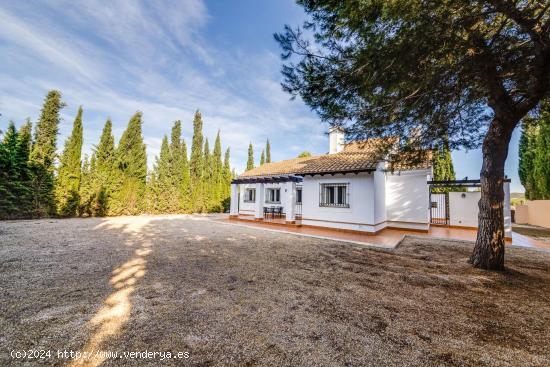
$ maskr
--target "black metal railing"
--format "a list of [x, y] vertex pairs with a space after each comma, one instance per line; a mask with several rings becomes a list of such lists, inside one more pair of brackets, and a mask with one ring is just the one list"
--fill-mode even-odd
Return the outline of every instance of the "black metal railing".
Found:
[[434, 193], [430, 192], [430, 224], [449, 225], [449, 205], [448, 192], [440, 193]]

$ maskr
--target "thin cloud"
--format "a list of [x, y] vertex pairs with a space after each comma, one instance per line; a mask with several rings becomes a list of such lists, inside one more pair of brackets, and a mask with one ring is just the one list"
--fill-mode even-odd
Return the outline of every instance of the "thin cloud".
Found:
[[43, 97], [49, 89], [60, 89], [68, 106], [63, 110], [60, 143], [68, 136], [78, 105], [84, 106], [85, 138], [84, 150], [89, 154], [93, 145], [97, 143], [105, 120], [109, 117], [113, 120], [115, 138], [119, 138], [131, 115], [138, 110], [143, 111], [144, 121], [143, 129], [148, 148], [148, 160], [150, 167], [159, 149], [162, 136], [168, 134], [174, 120], [182, 120], [184, 139], [191, 146], [192, 120], [195, 109], [200, 109], [203, 115], [205, 133], [212, 142], [220, 129], [224, 148], [231, 146], [232, 165], [240, 172], [245, 167], [248, 143], [252, 141], [259, 154], [268, 136], [272, 142], [274, 159], [287, 158], [295, 154], [286, 147], [303, 143], [304, 149], [323, 152], [325, 148], [324, 126], [298, 101], [291, 102], [279, 85], [280, 60], [274, 52], [261, 49], [253, 54], [217, 46], [205, 37], [205, 31], [212, 20], [204, 3], [197, 0], [183, 1], [123, 1], [101, 2], [97, 1], [18, 2], [0, 4], [0, 49], [8, 62], [0, 73], [3, 90], [0, 94], [0, 106], [3, 116], [2, 125], [8, 117], [19, 122], [28, 116], [35, 120], [39, 113]]

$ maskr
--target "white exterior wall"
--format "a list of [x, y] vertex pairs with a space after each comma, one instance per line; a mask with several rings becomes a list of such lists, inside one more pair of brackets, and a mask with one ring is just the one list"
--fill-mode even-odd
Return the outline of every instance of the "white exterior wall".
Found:
[[[245, 202], [244, 201], [245, 192], [247, 188], [256, 188], [256, 184], [239, 184], [239, 214], [244, 215], [254, 215], [255, 209], [255, 203], [251, 203]], [[256, 193], [256, 197], [258, 197], [258, 193]]]
[[449, 224], [452, 226], [456, 226], [473, 227], [477, 228], [478, 224], [478, 204], [481, 194], [478, 190], [473, 192], [449, 192]]
[[[262, 206], [283, 206], [283, 213], [286, 213], [287, 198], [288, 186], [284, 183], [271, 183], [269, 184], [263, 184], [264, 190], [264, 195], [260, 195], [258, 191], [258, 184], [239, 184], [239, 214], [244, 215], [254, 215], [256, 210], [256, 203], [249, 203], [244, 201], [245, 194], [245, 190], [248, 188], [256, 189], [256, 202], [263, 196], [265, 202], [266, 195], [265, 192], [268, 188], [280, 188], [280, 204], [268, 204], [264, 202]], [[263, 210], [260, 216], [263, 217]]]
[[[449, 223], [451, 226], [478, 227], [478, 220], [479, 208], [478, 203], [481, 197], [481, 191], [475, 191], [471, 192], [449, 192]], [[505, 237], [512, 238], [510, 198], [510, 191], [509, 182], [504, 182], [504, 202], [503, 206], [504, 216], [504, 223]]]
[[379, 225], [385, 223], [387, 219], [386, 200], [386, 182], [385, 163], [380, 163], [377, 171], [373, 172], [374, 196], [374, 206], [373, 210], [374, 216], [373, 220], [375, 225]]
[[425, 230], [429, 229], [429, 189], [427, 182], [431, 175], [431, 170], [418, 170], [416, 171], [388, 172], [386, 179], [386, 196], [385, 201], [388, 226], [394, 227]]
[[[313, 177], [309, 176], [304, 177], [302, 188], [302, 224], [307, 225], [373, 232], [384, 227], [384, 225], [378, 226], [374, 226], [375, 222], [374, 204], [375, 200], [374, 189], [374, 174], [362, 173], [357, 175], [353, 174], [329, 176], [331, 175], [322, 176], [318, 175]], [[348, 183], [350, 208], [326, 207], [319, 206], [320, 194], [320, 185], [326, 183]]]
[[231, 185], [230, 210], [230, 216], [238, 216], [238, 185], [233, 183]]

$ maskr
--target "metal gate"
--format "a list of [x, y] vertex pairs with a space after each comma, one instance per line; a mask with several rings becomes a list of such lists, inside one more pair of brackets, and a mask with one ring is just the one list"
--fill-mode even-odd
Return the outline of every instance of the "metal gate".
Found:
[[295, 217], [301, 219], [302, 215], [302, 187], [298, 187], [296, 188], [295, 203]]
[[429, 201], [430, 203], [430, 223], [437, 225], [449, 225], [449, 197], [448, 192], [434, 192], [430, 189]]
[[[430, 222], [431, 224], [440, 225], [450, 225], [449, 192], [465, 191], [473, 189], [479, 189], [480, 185], [480, 179], [470, 180], [467, 177], [462, 180], [439, 180], [427, 181], [429, 188], [429, 200]], [[506, 176], [504, 182], [511, 182]]]

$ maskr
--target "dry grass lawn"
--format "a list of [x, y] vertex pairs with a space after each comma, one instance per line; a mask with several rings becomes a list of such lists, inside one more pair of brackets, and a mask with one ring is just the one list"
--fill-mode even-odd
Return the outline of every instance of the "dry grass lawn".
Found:
[[[466, 262], [472, 245], [424, 239], [408, 239], [396, 250], [354, 247], [348, 244], [217, 223], [206, 218], [175, 216], [0, 222], [0, 365], [78, 365], [79, 361], [53, 358], [42, 360], [13, 360], [8, 353], [12, 350], [37, 349], [85, 351], [189, 351], [190, 359], [164, 361], [161, 365], [223, 366], [550, 366], [550, 254], [526, 249], [507, 249], [507, 271], [501, 274], [471, 269]], [[86, 365], [159, 365], [161, 361], [98, 358]]]

